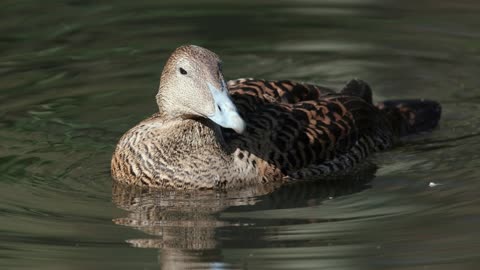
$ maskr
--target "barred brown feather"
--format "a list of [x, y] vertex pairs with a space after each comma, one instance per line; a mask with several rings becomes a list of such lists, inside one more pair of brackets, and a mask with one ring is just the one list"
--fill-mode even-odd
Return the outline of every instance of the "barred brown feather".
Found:
[[279, 169], [284, 177], [297, 179], [332, 174], [352, 167], [367, 157], [369, 153], [387, 148], [393, 144], [394, 137], [390, 126], [387, 120], [374, 105], [357, 96], [347, 95], [336, 93], [327, 88], [287, 81], [270, 81], [249, 79], [232, 81], [228, 83], [232, 97], [240, 109], [244, 119], [248, 119], [246, 133], [241, 135], [236, 134], [228, 130], [224, 130], [224, 134], [228, 142], [242, 150], [252, 153], [270, 165]]

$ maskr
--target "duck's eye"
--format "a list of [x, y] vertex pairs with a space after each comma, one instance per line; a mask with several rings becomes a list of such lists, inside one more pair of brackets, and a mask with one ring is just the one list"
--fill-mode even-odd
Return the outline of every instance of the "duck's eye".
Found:
[[178, 69], [180, 70], [180, 72], [182, 75], [186, 75], [187, 73], [187, 71], [182, 68]]

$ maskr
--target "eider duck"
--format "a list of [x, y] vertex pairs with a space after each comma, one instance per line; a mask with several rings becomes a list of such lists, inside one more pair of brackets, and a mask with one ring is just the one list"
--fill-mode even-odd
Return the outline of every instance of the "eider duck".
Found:
[[325, 87], [285, 80], [278, 81], [251, 79], [239, 79], [226, 82], [222, 72], [221, 59], [214, 53], [200, 46], [188, 45], [177, 48], [167, 61], [160, 78], [160, 84], [156, 100], [159, 111], [135, 126], [122, 136], [114, 152], [111, 163], [112, 178], [120, 183], [153, 187], [177, 189], [226, 189], [259, 184], [320, 179], [350, 170], [367, 158], [369, 154], [392, 147], [401, 136], [433, 129], [439, 121], [441, 109], [437, 102], [425, 100], [397, 100], [387, 101], [373, 105], [370, 86], [361, 80], [351, 80], [339, 93]]

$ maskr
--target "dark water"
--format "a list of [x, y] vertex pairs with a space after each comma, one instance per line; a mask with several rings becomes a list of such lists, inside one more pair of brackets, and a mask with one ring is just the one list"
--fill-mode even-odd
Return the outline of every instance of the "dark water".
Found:
[[[245, 1], [227, 4], [223, 1], [117, 1], [111, 3], [92, 1], [23, 1], [3, 0], [0, 7], [0, 269], [171, 269], [194, 268], [227, 269], [478, 269], [480, 262], [480, 147], [480, 31], [480, 2], [471, 0], [363, 1], [359, 0], [325, 1]], [[150, 194], [131, 188], [113, 187], [108, 171], [113, 146], [124, 131], [156, 110], [154, 97], [163, 63], [174, 48], [186, 42], [211, 48], [223, 57], [226, 78], [249, 77], [309, 81], [337, 88], [353, 77], [363, 78], [373, 86], [376, 99], [407, 97], [427, 97], [442, 102], [444, 112], [440, 127], [431, 134], [413, 137], [394, 150], [376, 155], [371, 160], [380, 168], [357, 176], [357, 181], [336, 186], [313, 183], [285, 187], [274, 191], [267, 189], [222, 193], [188, 194], [169, 192]]]

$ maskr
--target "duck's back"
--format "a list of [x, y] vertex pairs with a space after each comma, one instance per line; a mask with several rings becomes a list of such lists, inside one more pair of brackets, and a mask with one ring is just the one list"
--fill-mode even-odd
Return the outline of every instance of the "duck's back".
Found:
[[[327, 88], [288, 81], [271, 81], [247, 79], [228, 82], [230, 93], [247, 125], [245, 133], [240, 135], [228, 131], [224, 132], [227, 141], [235, 145], [240, 149], [264, 160], [280, 171], [284, 177], [296, 179], [314, 178], [345, 171], [362, 161], [371, 153], [391, 147], [398, 136], [399, 127], [408, 123], [396, 109], [396, 103], [388, 104], [388, 110], [373, 105], [371, 99], [372, 94], [367, 84], [361, 81], [353, 80], [341, 91], [337, 93]], [[433, 108], [438, 103], [428, 104]], [[410, 102], [404, 102], [407, 108]], [[438, 122], [438, 116], [434, 123]]]

